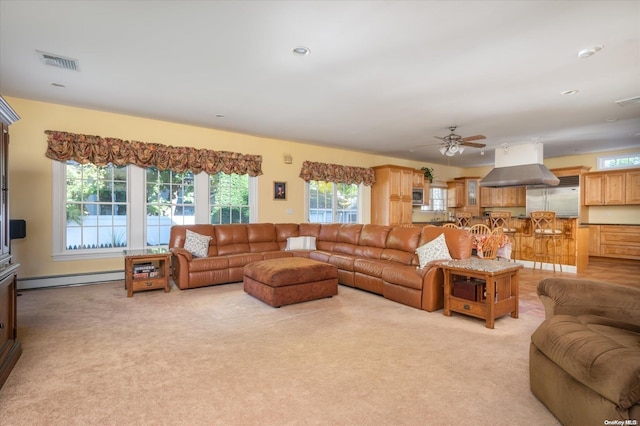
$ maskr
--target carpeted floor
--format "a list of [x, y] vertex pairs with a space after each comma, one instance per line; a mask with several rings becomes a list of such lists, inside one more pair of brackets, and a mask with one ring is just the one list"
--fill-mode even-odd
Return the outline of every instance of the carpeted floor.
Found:
[[335, 297], [274, 309], [243, 292], [241, 283], [183, 291], [173, 288], [169, 294], [159, 291], [137, 293], [128, 299], [122, 281], [95, 285], [26, 291], [18, 299], [18, 331], [24, 352], [0, 393], [0, 425], [432, 425], [451, 424], [485, 425], [508, 424], [551, 425], [559, 423], [529, 391], [528, 354], [530, 335], [543, 318], [523, 312], [518, 320], [508, 316], [498, 319], [494, 330], [486, 329], [483, 321], [457, 314], [450, 317], [413, 309], [372, 294], [342, 286]]

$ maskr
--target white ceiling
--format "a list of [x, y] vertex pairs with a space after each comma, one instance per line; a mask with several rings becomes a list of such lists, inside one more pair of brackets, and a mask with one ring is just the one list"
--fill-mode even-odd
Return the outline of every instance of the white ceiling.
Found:
[[[546, 158], [640, 146], [640, 102], [622, 107], [614, 101], [640, 96], [640, 1], [148, 1], [0, 1], [0, 94], [308, 143], [345, 148], [388, 156], [465, 167], [493, 164], [495, 148], [540, 140]], [[485, 156], [478, 149], [467, 148], [463, 154], [445, 158], [439, 153], [437, 136], [446, 136], [450, 125], [457, 125], [459, 136], [486, 135]], [[66, 70], [42, 64], [35, 50], [78, 59], [79, 71]], [[590, 58], [578, 58], [578, 50], [604, 44], [604, 49]], [[291, 54], [295, 46], [307, 46], [312, 52], [304, 58]], [[561, 91], [579, 89], [575, 96], [560, 95]]]

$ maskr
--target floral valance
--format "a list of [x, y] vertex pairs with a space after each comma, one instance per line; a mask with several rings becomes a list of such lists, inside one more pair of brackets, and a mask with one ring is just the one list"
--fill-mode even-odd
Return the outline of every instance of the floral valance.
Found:
[[372, 168], [368, 168], [345, 166], [333, 164], [304, 161], [299, 177], [307, 181], [313, 180], [338, 183], [373, 185], [375, 182], [375, 172]]
[[98, 166], [104, 166], [111, 163], [117, 166], [132, 164], [145, 168], [150, 167], [178, 172], [189, 170], [196, 174], [202, 171], [208, 174], [223, 172], [227, 174], [248, 174], [252, 176], [258, 176], [262, 174], [261, 166], [262, 160], [262, 155], [247, 155], [225, 151], [217, 151], [187, 147], [178, 147], [135, 141], [125, 141], [120, 139], [47, 130], [48, 147], [46, 153], [46, 157], [59, 161], [74, 160], [82, 164], [92, 163]]

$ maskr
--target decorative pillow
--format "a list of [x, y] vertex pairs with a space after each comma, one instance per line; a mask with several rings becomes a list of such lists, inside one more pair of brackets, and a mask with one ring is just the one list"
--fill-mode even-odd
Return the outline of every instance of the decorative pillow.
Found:
[[442, 233], [437, 238], [416, 249], [416, 253], [418, 256], [421, 270], [430, 262], [434, 260], [448, 260], [452, 259], [447, 246], [444, 233]]
[[285, 248], [286, 251], [299, 250], [316, 250], [316, 237], [310, 236], [303, 236], [299, 237], [291, 237], [287, 238], [287, 244]]
[[186, 232], [186, 237], [184, 245], [184, 248], [190, 252], [194, 257], [206, 257], [208, 254], [208, 250], [209, 244], [211, 237], [196, 233], [187, 229]]

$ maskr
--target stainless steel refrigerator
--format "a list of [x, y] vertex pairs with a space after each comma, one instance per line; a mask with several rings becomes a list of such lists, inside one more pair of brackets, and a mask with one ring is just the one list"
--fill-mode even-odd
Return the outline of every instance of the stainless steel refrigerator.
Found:
[[539, 188], [531, 189], [527, 188], [526, 193], [526, 211], [527, 217], [533, 211], [555, 211], [557, 216], [579, 216], [580, 202], [580, 190], [579, 186], [569, 186], [565, 187]]

